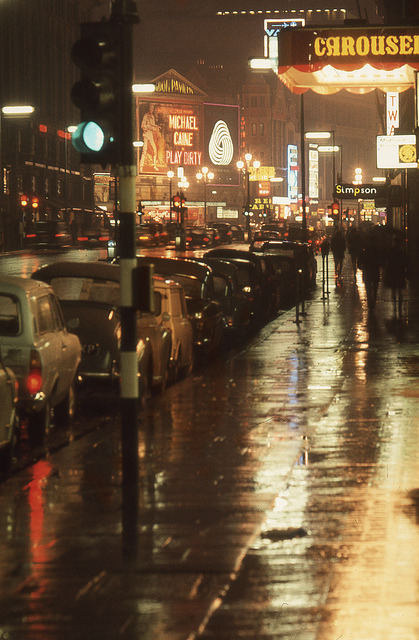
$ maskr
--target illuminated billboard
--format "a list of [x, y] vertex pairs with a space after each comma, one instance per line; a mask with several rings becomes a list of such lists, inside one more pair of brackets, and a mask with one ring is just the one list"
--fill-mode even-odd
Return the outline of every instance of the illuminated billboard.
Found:
[[210, 104], [204, 103], [204, 121], [203, 162], [214, 174], [213, 184], [224, 185], [238, 185], [239, 175], [236, 164], [239, 159], [239, 107], [234, 105]]
[[288, 160], [287, 169], [288, 193], [288, 197], [292, 203], [298, 202], [298, 149], [296, 145], [289, 144], [287, 148], [287, 156]]
[[147, 174], [167, 174], [167, 171], [178, 166], [189, 167], [197, 170], [203, 163], [202, 144], [202, 133], [203, 125], [202, 106], [194, 103], [141, 100], [137, 102], [136, 124], [137, 128], [137, 140], [142, 142], [143, 146], [139, 148], [138, 173]]
[[415, 135], [393, 135], [391, 136], [377, 136], [377, 168], [382, 168], [386, 169], [393, 168], [417, 168], [416, 141]]

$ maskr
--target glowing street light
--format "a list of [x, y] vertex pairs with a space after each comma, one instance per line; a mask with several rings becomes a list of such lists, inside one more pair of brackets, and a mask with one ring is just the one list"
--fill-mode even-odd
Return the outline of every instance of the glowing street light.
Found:
[[256, 160], [252, 161], [252, 153], [246, 153], [244, 157], [246, 161], [240, 160], [236, 163], [236, 165], [240, 172], [244, 172], [245, 174], [247, 192], [246, 211], [245, 213], [246, 217], [246, 227], [248, 234], [250, 231], [250, 174], [252, 169], [257, 170], [260, 166], [260, 161]]
[[204, 184], [204, 225], [206, 225], [207, 219], [207, 183], [214, 179], [214, 174], [209, 171], [208, 167], [204, 166], [196, 175], [197, 180], [200, 181], [202, 180]]

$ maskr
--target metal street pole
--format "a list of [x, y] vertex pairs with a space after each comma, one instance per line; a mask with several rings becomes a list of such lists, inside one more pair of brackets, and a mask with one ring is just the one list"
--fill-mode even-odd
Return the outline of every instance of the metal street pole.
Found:
[[136, 207], [135, 196], [135, 186], [136, 168], [133, 143], [134, 135], [132, 83], [133, 79], [133, 24], [139, 22], [136, 4], [134, 0], [113, 0], [110, 20], [118, 33], [121, 56], [121, 120], [119, 124], [120, 142], [120, 155], [118, 168], [120, 204], [119, 220], [120, 290], [121, 333], [121, 366], [120, 389], [122, 461], [122, 526], [123, 532], [122, 551], [125, 556], [136, 556], [137, 538], [139, 475], [138, 442], [138, 368], [136, 348], [137, 336], [137, 311], [134, 299], [134, 276], [136, 265], [135, 228]]
[[207, 177], [205, 173], [204, 176], [204, 226], [206, 226], [207, 220], [207, 193], [206, 189], [207, 183]]

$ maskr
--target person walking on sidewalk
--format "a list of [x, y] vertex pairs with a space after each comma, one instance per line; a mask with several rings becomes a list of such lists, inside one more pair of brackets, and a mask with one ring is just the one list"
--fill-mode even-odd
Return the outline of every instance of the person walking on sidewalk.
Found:
[[361, 254], [358, 260], [358, 264], [363, 273], [363, 281], [365, 285], [368, 306], [369, 310], [373, 310], [376, 304], [377, 298], [378, 287], [380, 279], [381, 255], [377, 237], [370, 233], [366, 237]]
[[341, 278], [343, 262], [345, 253], [346, 243], [342, 230], [336, 229], [331, 239], [331, 250], [333, 255], [335, 268], [335, 272], [336, 286], [341, 282]]
[[362, 237], [360, 232], [356, 227], [352, 226], [349, 232], [348, 237], [348, 249], [351, 259], [352, 267], [354, 276], [355, 278], [358, 266], [358, 260], [362, 250]]
[[408, 260], [406, 252], [403, 245], [403, 239], [399, 236], [394, 236], [393, 245], [388, 253], [384, 267], [384, 286], [391, 289], [394, 309], [394, 314], [396, 317], [397, 311], [400, 318], [402, 314], [403, 292], [406, 286], [406, 282], [408, 274]]

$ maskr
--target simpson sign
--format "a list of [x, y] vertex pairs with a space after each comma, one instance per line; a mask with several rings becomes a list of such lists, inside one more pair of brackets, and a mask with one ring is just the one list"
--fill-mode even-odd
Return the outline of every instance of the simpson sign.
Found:
[[335, 184], [334, 196], [339, 199], [371, 199], [384, 198], [387, 193], [387, 185], [362, 184], [358, 185], [348, 184]]

